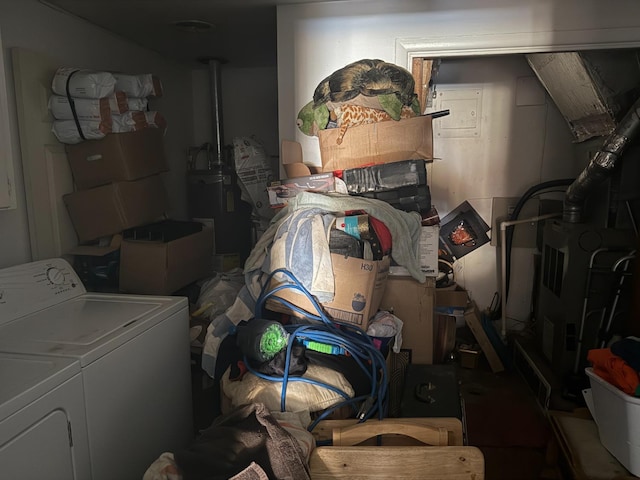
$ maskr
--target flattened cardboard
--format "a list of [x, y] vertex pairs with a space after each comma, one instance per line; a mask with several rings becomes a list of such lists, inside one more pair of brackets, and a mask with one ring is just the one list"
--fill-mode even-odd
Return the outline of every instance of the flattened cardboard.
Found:
[[411, 277], [401, 277], [389, 276], [379, 309], [392, 312], [396, 316], [403, 321], [402, 338], [403, 336], [402, 348], [411, 350], [411, 362], [417, 364], [433, 364], [434, 336], [433, 314], [434, 310], [435, 278], [429, 276], [424, 283], [420, 283]]
[[162, 218], [168, 209], [168, 203], [167, 194], [162, 179], [156, 175], [131, 182], [118, 182], [90, 189], [77, 191], [63, 196], [63, 200], [66, 206], [73, 225], [81, 243], [91, 241], [102, 237], [119, 233], [126, 229], [150, 223]]
[[337, 144], [339, 129], [335, 128], [322, 130], [318, 133], [321, 153], [322, 171], [326, 172], [354, 168], [369, 164], [384, 163], [415, 159], [433, 159], [433, 145], [432, 116], [426, 115], [397, 121], [387, 121], [351, 127], [347, 131], [341, 144]]
[[205, 226], [200, 232], [167, 242], [136, 240], [124, 239], [121, 246], [119, 288], [121, 292], [141, 294], [169, 295], [193, 282], [206, 277], [211, 274], [211, 245], [213, 241], [213, 229]]
[[[378, 310], [384, 292], [389, 270], [389, 256], [377, 261], [365, 260], [353, 257], [331, 254], [332, 265], [335, 282], [335, 293], [333, 301], [321, 304], [328, 316], [335, 320], [351, 323], [366, 331], [370, 319]], [[276, 295], [317, 316], [317, 311], [303, 294], [291, 289], [283, 289]], [[267, 306], [270, 310], [290, 314], [298, 315], [276, 300], [268, 299]], [[274, 281], [272, 287], [278, 286], [278, 282]]]
[[157, 128], [147, 128], [132, 132], [127, 132], [107, 135], [103, 139], [86, 141], [74, 145], [69, 144], [65, 146], [69, 163], [77, 189], [82, 190], [114, 182], [135, 180], [163, 172], [168, 170], [164, 148], [162, 131]]

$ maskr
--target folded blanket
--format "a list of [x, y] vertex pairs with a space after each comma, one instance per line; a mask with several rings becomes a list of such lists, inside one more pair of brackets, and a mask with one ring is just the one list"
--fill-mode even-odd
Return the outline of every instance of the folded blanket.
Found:
[[267, 477], [285, 480], [301, 480], [310, 479], [306, 458], [296, 439], [280, 425], [262, 403], [242, 406], [226, 415], [219, 416], [187, 449], [174, 453], [175, 461], [185, 480], [217, 480], [262, 478], [261, 473], [266, 473]]

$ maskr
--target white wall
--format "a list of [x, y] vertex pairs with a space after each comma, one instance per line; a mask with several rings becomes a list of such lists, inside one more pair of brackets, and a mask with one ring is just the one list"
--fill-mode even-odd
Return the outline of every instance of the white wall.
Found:
[[[297, 140], [302, 144], [305, 161], [320, 165], [318, 139], [298, 133], [295, 122], [298, 110], [309, 101], [317, 84], [329, 74], [347, 64], [362, 58], [377, 58], [409, 68], [409, 57], [412, 52], [438, 52], [439, 56], [475, 55], [479, 45], [490, 45], [493, 52], [508, 53], [559, 48], [574, 49], [581, 45], [599, 48], [640, 40], [640, 3], [630, 0], [603, 2], [596, 0], [524, 0], [520, 1], [490, 0], [479, 2], [472, 0], [397, 0], [364, 2], [354, 1], [278, 6], [278, 60], [279, 130], [281, 139]], [[483, 136], [479, 142], [434, 139], [435, 155], [443, 158], [442, 163], [433, 165], [433, 202], [442, 206], [439, 210], [441, 217], [466, 198], [490, 221], [490, 199], [495, 196], [520, 196], [526, 188], [544, 180], [566, 176], [570, 160], [566, 159], [566, 128], [548, 104], [522, 108], [515, 106], [515, 79], [522, 75], [532, 75], [521, 64], [509, 67], [509, 73], [496, 80], [495, 64], [486, 63], [476, 71], [460, 69], [461, 81], [483, 84], [486, 95], [482, 102], [489, 107], [490, 116], [483, 119]], [[481, 309], [487, 307], [497, 286], [497, 250], [488, 244], [462, 259], [459, 280], [471, 293]], [[511, 307], [520, 317], [528, 310], [526, 289], [530, 292], [532, 269], [531, 255], [526, 252], [514, 258], [512, 278], [521, 294]]]
[[[100, 28], [42, 5], [35, 0], [0, 0], [0, 29], [6, 60], [11, 58], [9, 48], [16, 47], [33, 50], [59, 61], [61, 65], [137, 73], [154, 73], [162, 79], [165, 97], [155, 101], [153, 105], [164, 114], [168, 122], [168, 129], [165, 139], [165, 147], [169, 162], [170, 172], [164, 176], [170, 200], [172, 218], [186, 218], [185, 172], [186, 168], [186, 147], [192, 143], [192, 130], [191, 73], [189, 69], [165, 59], [153, 52], [133, 44]], [[0, 268], [30, 261], [29, 236], [21, 163], [11, 64], [8, 60], [7, 77], [11, 128], [18, 203], [17, 210], [0, 211]]]

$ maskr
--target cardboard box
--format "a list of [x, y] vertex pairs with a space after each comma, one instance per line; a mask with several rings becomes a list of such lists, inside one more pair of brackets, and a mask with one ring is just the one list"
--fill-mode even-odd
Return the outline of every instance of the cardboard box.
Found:
[[447, 288], [438, 288], [436, 291], [436, 307], [451, 307], [465, 310], [469, 302], [468, 292], [458, 285], [454, 285], [453, 287]]
[[196, 222], [184, 222], [166, 221], [168, 235], [165, 239], [157, 238], [151, 240], [124, 238], [121, 245], [120, 263], [119, 288], [121, 292], [140, 294], [169, 295], [193, 282], [211, 275], [211, 245], [213, 241], [213, 231], [210, 227], [199, 224], [200, 231], [182, 236], [171, 235], [171, 231], [181, 224], [198, 223]]
[[473, 369], [478, 368], [479, 359], [481, 352], [480, 347], [475, 347], [471, 345], [463, 345], [458, 349], [460, 361], [460, 366], [464, 368]]
[[69, 163], [77, 190], [90, 188], [114, 182], [135, 180], [163, 172], [168, 170], [164, 148], [162, 131], [157, 128], [147, 128], [132, 132], [109, 134], [102, 139], [87, 141], [76, 144], [65, 146]]
[[103, 237], [119, 233], [126, 229], [150, 223], [162, 219], [168, 208], [168, 200], [163, 181], [157, 174], [143, 179], [132, 181], [118, 182], [90, 189], [77, 191], [63, 196], [63, 200], [66, 206], [80, 242], [87, 242]]
[[396, 121], [386, 121], [352, 127], [348, 129], [341, 144], [337, 144], [337, 139], [339, 132], [338, 128], [320, 130], [318, 135], [320, 145], [322, 168], [324, 172], [354, 168], [368, 164], [393, 162], [414, 159], [433, 159], [433, 144], [432, 117], [427, 115]]
[[282, 140], [281, 145], [281, 161], [287, 177], [290, 179], [314, 174], [321, 173], [321, 168], [311, 165], [305, 164], [303, 160], [302, 148], [299, 142], [287, 140]]
[[[418, 249], [418, 257], [420, 261], [420, 267], [422, 272], [431, 277], [437, 277], [439, 269], [438, 265], [439, 225], [433, 226], [425, 226], [421, 227], [421, 234]], [[411, 276], [405, 266], [400, 266], [392, 262], [389, 274], [393, 276]]]
[[[377, 313], [384, 292], [389, 270], [389, 257], [377, 261], [365, 260], [357, 258], [331, 254], [332, 265], [335, 281], [335, 293], [333, 301], [321, 304], [328, 316], [335, 320], [351, 323], [366, 331], [370, 318]], [[303, 294], [291, 289], [283, 289], [276, 295], [317, 316], [317, 311]], [[298, 315], [276, 300], [268, 298], [266, 307], [273, 311]], [[278, 283], [274, 281], [271, 286], [276, 287]]]
[[411, 349], [411, 362], [419, 364], [433, 364], [433, 353], [434, 335], [433, 320], [435, 289], [435, 278], [429, 276], [425, 283], [420, 283], [411, 277], [403, 277], [389, 276], [383, 297], [380, 303], [380, 309], [390, 311], [404, 322], [402, 333], [403, 338], [402, 349]]
[[288, 202], [290, 198], [297, 196], [301, 191], [322, 192], [336, 192], [336, 180], [332, 172], [324, 173], [275, 181], [271, 183], [267, 190], [270, 205], [277, 208], [285, 206]]

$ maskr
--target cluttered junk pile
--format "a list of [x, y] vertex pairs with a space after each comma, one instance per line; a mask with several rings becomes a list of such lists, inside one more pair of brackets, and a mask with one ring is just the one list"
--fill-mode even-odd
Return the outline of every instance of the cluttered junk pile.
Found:
[[[348, 426], [377, 424], [389, 426], [389, 381], [386, 362], [387, 352], [401, 350], [403, 319], [379, 308], [391, 266], [401, 269], [418, 284], [436, 272], [422, 263], [425, 225], [435, 229], [425, 166], [431, 158], [431, 116], [418, 116], [413, 76], [403, 68], [378, 60], [361, 60], [336, 71], [317, 86], [312, 101], [301, 109], [297, 123], [302, 133], [320, 137], [322, 166], [318, 174], [306, 169], [297, 142], [283, 142], [282, 159], [290, 178], [273, 183], [268, 190], [276, 214], [252, 250], [244, 266], [244, 279], [230, 307], [209, 319], [202, 349], [202, 369], [221, 384], [221, 415], [184, 451], [166, 452], [150, 466], [144, 478], [310, 478], [321, 461], [320, 436], [328, 419], [345, 419]], [[397, 463], [405, 461], [403, 455], [420, 455], [419, 468], [426, 466], [439, 478], [448, 478], [448, 474], [475, 474], [482, 479], [483, 457], [475, 447], [462, 447], [458, 428], [438, 425], [434, 418], [434, 424], [416, 426], [431, 445], [455, 445], [462, 450], [399, 450], [373, 469], [380, 476], [399, 475]], [[356, 463], [342, 459], [340, 468], [347, 476], [372, 470], [361, 457]], [[406, 420], [382, 433], [400, 433], [412, 428]], [[380, 142], [369, 141], [372, 131], [376, 131]], [[225, 278], [218, 278], [216, 282], [224, 290]], [[333, 446], [339, 444], [334, 431]]]

